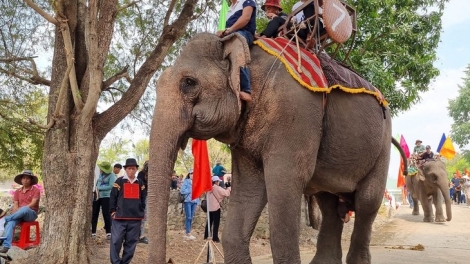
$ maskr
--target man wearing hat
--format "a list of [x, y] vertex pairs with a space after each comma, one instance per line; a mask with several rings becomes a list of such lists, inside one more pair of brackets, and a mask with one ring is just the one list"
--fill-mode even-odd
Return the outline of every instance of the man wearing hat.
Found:
[[422, 146], [422, 141], [418, 139], [417, 141], [416, 139], [414, 150], [413, 148], [413, 153], [416, 154], [417, 154], [421, 153], [425, 151], [425, 148], [423, 144]]
[[288, 15], [282, 12], [282, 8], [280, 5], [280, 0], [267, 0], [265, 4], [263, 5], [262, 5], [261, 9], [266, 12], [266, 15], [270, 21], [268, 23], [267, 27], [260, 34], [260, 36], [269, 37], [267, 38], [275, 37], [277, 36], [279, 27], [281, 27], [285, 22], [288, 16]]
[[35, 185], [38, 183], [38, 179], [31, 170], [26, 170], [14, 177], [14, 181], [18, 184], [22, 185], [22, 187], [16, 190], [13, 197], [14, 204], [11, 214], [5, 217], [5, 227], [4, 236], [6, 237], [3, 243], [3, 247], [0, 248], [0, 253], [6, 253], [11, 248], [14, 228], [19, 222], [32, 222], [36, 220], [39, 208], [40, 192], [39, 188]]
[[[137, 161], [133, 158], [128, 158], [124, 166], [125, 175], [116, 180], [111, 191], [110, 200], [110, 209], [112, 220], [111, 233], [110, 254], [111, 264], [131, 263], [139, 237], [141, 223], [145, 216], [145, 212], [147, 191], [142, 180], [139, 180], [136, 175], [138, 167]], [[124, 246], [122, 258], [120, 256], [120, 252], [124, 241]]]

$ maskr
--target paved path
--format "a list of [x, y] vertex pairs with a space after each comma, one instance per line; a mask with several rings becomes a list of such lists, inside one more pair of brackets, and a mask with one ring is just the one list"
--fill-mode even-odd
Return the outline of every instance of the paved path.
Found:
[[[377, 264], [442, 264], [446, 263], [455, 264], [466, 264], [470, 263], [470, 208], [463, 205], [452, 205], [453, 218], [452, 221], [444, 223], [426, 223], [422, 222], [422, 215], [418, 216], [411, 215], [411, 209], [405, 206], [400, 207], [392, 220], [374, 232], [373, 231], [371, 246], [372, 263]], [[252, 259], [255, 264], [273, 264], [271, 256], [266, 256]], [[302, 263], [310, 263], [315, 253], [303, 252], [301, 256], [302, 258]], [[419, 244], [424, 247], [424, 251], [411, 250], [410, 247], [415, 247]], [[346, 249], [343, 253], [343, 263], [345, 263]]]

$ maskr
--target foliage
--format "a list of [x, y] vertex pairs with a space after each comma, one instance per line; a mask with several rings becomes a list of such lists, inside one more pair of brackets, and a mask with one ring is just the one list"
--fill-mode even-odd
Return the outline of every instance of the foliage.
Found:
[[25, 94], [20, 100], [12, 100], [5, 95], [0, 94], [0, 151], [3, 155], [0, 155], [0, 167], [11, 173], [17, 172], [27, 168], [31, 169], [37, 173], [40, 173], [41, 162], [43, 153], [44, 135], [44, 131], [29, 123], [30, 121], [35, 122], [44, 122], [46, 113], [46, 98], [42, 92], [37, 91], [29, 94]]
[[453, 159], [446, 162], [446, 168], [448, 175], [449, 180], [452, 176], [458, 169], [461, 174], [466, 170], [464, 169], [469, 169], [470, 171], [470, 160], [469, 162], [466, 158], [465, 160], [462, 155], [458, 153], [457, 153]]
[[[451, 137], [454, 142], [462, 149], [470, 143], [470, 64], [465, 71], [465, 75], [463, 79], [463, 84], [459, 86], [459, 94], [456, 99], [450, 99], [448, 108], [449, 114], [453, 118], [453, 123], [451, 127]], [[464, 150], [464, 156], [466, 160], [470, 162], [470, 150]]]

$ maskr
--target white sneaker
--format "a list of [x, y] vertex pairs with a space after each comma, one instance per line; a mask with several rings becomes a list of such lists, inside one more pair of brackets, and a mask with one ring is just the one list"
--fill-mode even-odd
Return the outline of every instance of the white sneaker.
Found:
[[192, 235], [185, 235], [184, 238], [186, 240], [197, 240], [195, 239], [197, 238]]
[[111, 233], [107, 233], [106, 238], [107, 236], [107, 240], [110, 240], [111, 238]]
[[96, 238], [96, 234], [92, 233], [92, 235], [91, 235], [93, 239]]

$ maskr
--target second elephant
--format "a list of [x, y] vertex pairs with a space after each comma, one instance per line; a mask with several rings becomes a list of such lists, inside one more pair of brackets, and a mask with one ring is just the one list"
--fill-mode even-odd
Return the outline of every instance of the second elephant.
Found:
[[[414, 205], [412, 215], [419, 215], [419, 208], [418, 199], [423, 209], [424, 215], [423, 222], [443, 222], [452, 220], [451, 205], [451, 201], [448, 192], [447, 174], [444, 162], [437, 160], [435, 161], [428, 161], [422, 166], [418, 168], [418, 173], [413, 176], [406, 176], [406, 184], [409, 192], [411, 193]], [[444, 197], [447, 218], [443, 215], [442, 197]], [[434, 204], [436, 211], [434, 215], [432, 205]]]

